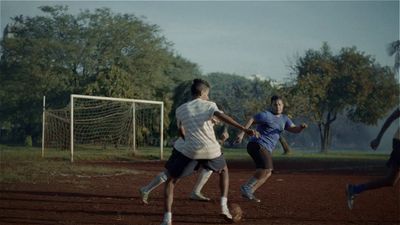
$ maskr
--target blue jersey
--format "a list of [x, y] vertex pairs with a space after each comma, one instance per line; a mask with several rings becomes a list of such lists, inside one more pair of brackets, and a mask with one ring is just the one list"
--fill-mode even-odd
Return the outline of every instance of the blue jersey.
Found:
[[269, 111], [264, 111], [257, 114], [253, 117], [254, 121], [257, 125], [256, 130], [261, 134], [258, 138], [254, 136], [250, 138], [250, 142], [256, 142], [266, 149], [271, 152], [274, 150], [282, 132], [289, 127], [294, 126], [294, 123], [289, 119], [287, 115], [281, 114], [277, 116]]

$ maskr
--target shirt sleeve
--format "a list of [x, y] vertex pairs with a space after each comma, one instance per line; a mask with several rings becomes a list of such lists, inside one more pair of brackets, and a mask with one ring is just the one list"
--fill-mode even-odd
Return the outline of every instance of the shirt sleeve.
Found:
[[285, 116], [286, 120], [285, 125], [285, 130], [290, 127], [294, 127], [295, 125], [288, 116]]
[[262, 112], [260, 112], [253, 116], [254, 121], [258, 123], [265, 123], [263, 122], [267, 121], [267, 114]]
[[209, 107], [209, 118], [212, 119], [214, 115], [214, 113], [218, 111], [219, 112], [223, 113], [220, 109], [219, 111], [218, 105], [217, 107], [216, 103], [212, 102], [211, 103]]

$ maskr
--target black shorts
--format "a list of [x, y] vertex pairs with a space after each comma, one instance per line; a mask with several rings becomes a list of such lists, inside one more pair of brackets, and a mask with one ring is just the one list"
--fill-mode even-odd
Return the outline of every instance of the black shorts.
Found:
[[218, 158], [210, 159], [191, 159], [184, 155], [180, 152], [175, 149], [173, 149], [172, 153], [165, 165], [169, 176], [173, 178], [181, 178], [190, 175], [201, 166], [201, 167], [217, 172], [221, 171], [226, 166], [226, 162], [222, 153]]
[[271, 152], [264, 148], [259, 145], [258, 143], [254, 142], [249, 142], [247, 146], [247, 151], [253, 160], [256, 166], [256, 169], [269, 169], [273, 170], [273, 165]]
[[400, 167], [400, 140], [396, 139], [393, 139], [392, 150], [389, 160], [388, 160], [386, 165], [389, 167]]

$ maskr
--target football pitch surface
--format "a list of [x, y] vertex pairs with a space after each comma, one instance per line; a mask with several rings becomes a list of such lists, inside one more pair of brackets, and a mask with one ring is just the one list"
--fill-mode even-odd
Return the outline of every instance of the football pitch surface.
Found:
[[[238, 203], [243, 211], [243, 220], [236, 224], [252, 225], [400, 225], [400, 187], [399, 183], [393, 188], [384, 188], [364, 193], [356, 198], [353, 210], [347, 208], [345, 193], [345, 183], [361, 183], [385, 174], [384, 165], [372, 168], [339, 166], [334, 163], [319, 163], [313, 164], [313, 160], [287, 163], [281, 161], [274, 163], [275, 171], [267, 182], [256, 193], [257, 198], [261, 199], [260, 203], [251, 202], [241, 197], [239, 188], [254, 171], [252, 161], [228, 160], [230, 176], [229, 203]], [[140, 200], [138, 189], [146, 184], [163, 169], [164, 161], [141, 161], [132, 163], [122, 162], [96, 162], [97, 166], [120, 167], [134, 171], [134, 174], [121, 174], [92, 176], [60, 174], [46, 183], [2, 183], [0, 189], [0, 224], [28, 225], [52, 225], [57, 224], [80, 225], [160, 225], [163, 215], [163, 185], [151, 193], [148, 205], [144, 205]], [[173, 225], [213, 225], [226, 224], [219, 216], [220, 208], [218, 182], [218, 176], [214, 173], [202, 192], [213, 200], [209, 202], [197, 202], [189, 199], [189, 195], [198, 175], [182, 179], [176, 186], [173, 210]]]

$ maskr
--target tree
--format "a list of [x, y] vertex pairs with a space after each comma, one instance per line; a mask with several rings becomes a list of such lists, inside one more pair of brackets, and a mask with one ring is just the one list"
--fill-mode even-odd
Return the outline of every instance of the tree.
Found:
[[179, 74], [186, 73], [188, 77], [199, 72], [197, 65], [173, 54], [172, 45], [161, 34], [158, 26], [146, 23], [135, 15], [125, 14], [115, 14], [106, 8], [82, 12], [77, 15], [68, 14], [68, 8], [61, 6], [45, 6], [40, 8], [44, 15], [32, 17], [19, 16], [14, 18], [12, 23], [6, 27], [1, 45], [0, 78], [1, 85], [0, 92], [0, 127], [7, 127], [15, 131], [20, 142], [28, 135], [34, 135], [37, 141], [40, 135], [41, 111], [42, 96], [46, 96], [47, 106], [56, 107], [66, 106], [69, 100], [69, 94], [85, 94], [101, 96], [161, 100], [167, 101], [170, 107], [171, 96], [164, 93], [170, 93], [179, 79]]
[[321, 149], [322, 153], [328, 151], [331, 143], [331, 128], [332, 124], [337, 118], [339, 114], [343, 114], [353, 122], [361, 122], [367, 124], [374, 124], [399, 102], [399, 91], [398, 82], [394, 74], [389, 67], [382, 67], [375, 62], [374, 58], [359, 51], [355, 47], [349, 48], [342, 48], [338, 55], [333, 55], [327, 43], [324, 43], [319, 51], [315, 50], [308, 50], [303, 57], [300, 57], [293, 68], [295, 70], [296, 76], [292, 84], [286, 87], [287, 92], [290, 97], [288, 97], [294, 110], [295, 114], [305, 116], [317, 124], [320, 133]]

